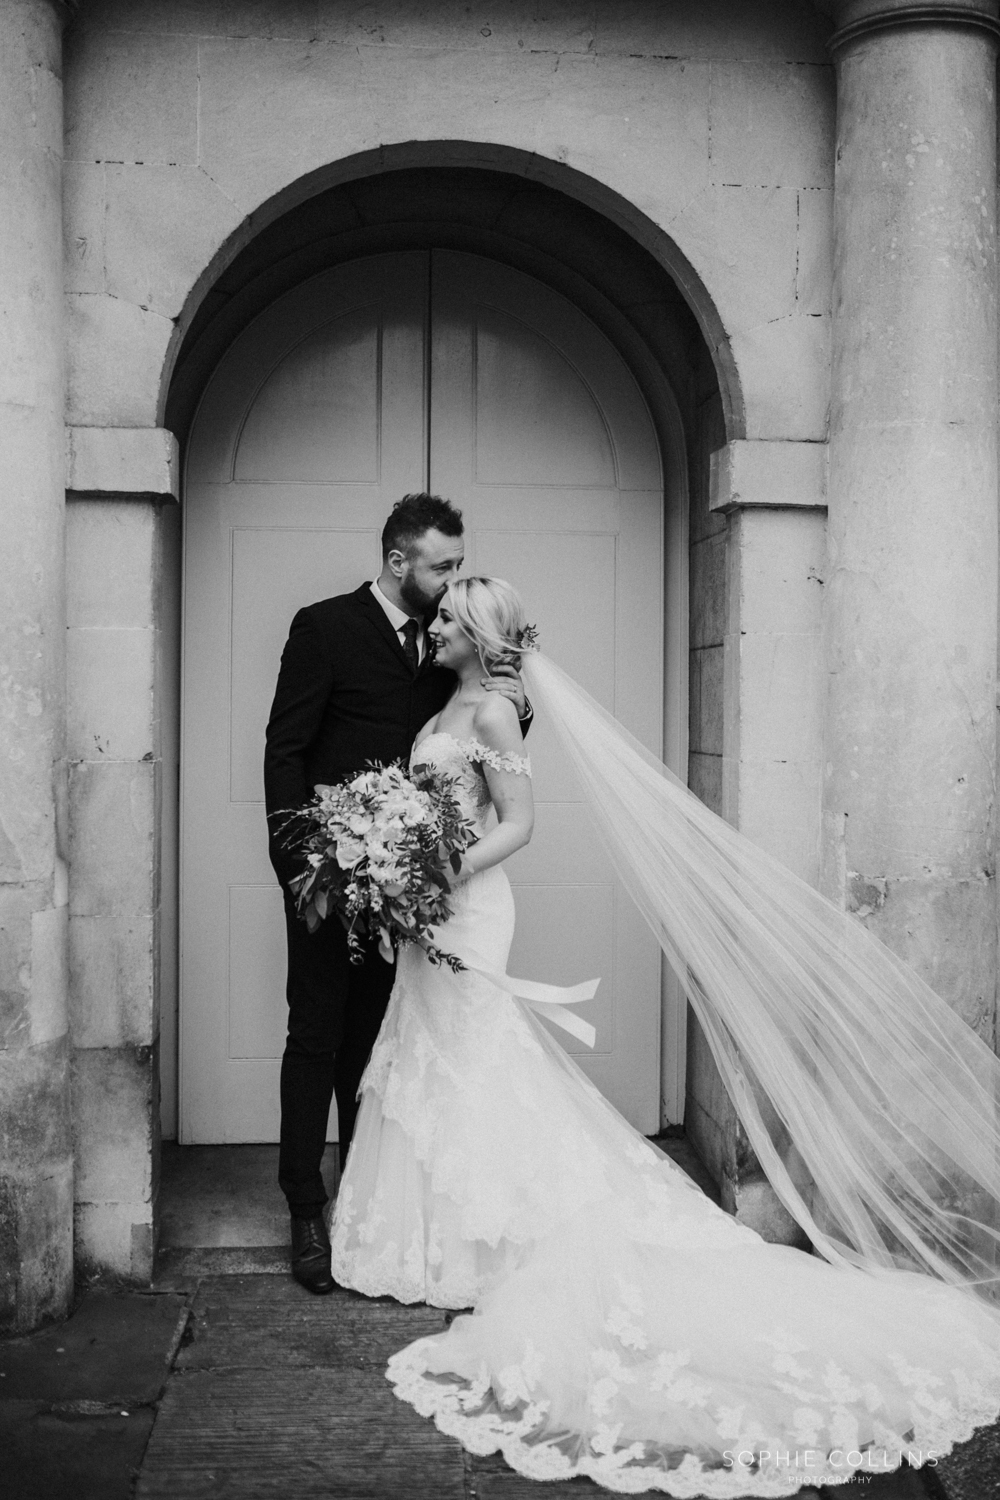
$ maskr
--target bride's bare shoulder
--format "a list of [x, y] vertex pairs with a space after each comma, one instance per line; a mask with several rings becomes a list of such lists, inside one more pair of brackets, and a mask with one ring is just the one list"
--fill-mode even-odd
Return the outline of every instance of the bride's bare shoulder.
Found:
[[522, 736], [516, 708], [511, 700], [496, 692], [489, 692], [476, 707], [473, 722], [474, 736], [491, 748], [501, 751], [521, 750]]

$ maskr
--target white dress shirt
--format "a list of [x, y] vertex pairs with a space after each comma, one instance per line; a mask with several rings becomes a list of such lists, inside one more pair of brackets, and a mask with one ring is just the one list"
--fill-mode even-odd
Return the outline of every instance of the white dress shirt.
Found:
[[[377, 580], [371, 583], [371, 591], [392, 625], [405, 649], [404, 627], [412, 617], [408, 615], [389, 600], [380, 589]], [[416, 639], [418, 662], [422, 662], [427, 650], [426, 632], [422, 619], [417, 619], [418, 630]]]

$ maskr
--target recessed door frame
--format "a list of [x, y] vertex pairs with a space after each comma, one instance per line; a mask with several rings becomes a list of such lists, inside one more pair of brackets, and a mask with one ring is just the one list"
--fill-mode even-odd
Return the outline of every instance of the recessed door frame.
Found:
[[[688, 744], [687, 677], [688, 651], [688, 517], [689, 499], [685, 436], [679, 407], [665, 375], [632, 325], [606, 300], [569, 271], [553, 287], [591, 317], [615, 345], [635, 377], [649, 407], [660, 444], [664, 484], [664, 758], [669, 767], [686, 781]], [[685, 1086], [686, 1008], [677, 983], [663, 965], [662, 997], [660, 1111], [662, 1125], [679, 1124], [683, 1119]], [[162, 1027], [166, 1044], [161, 1053], [162, 1092], [167, 1105], [164, 1114], [167, 1135], [176, 1116], [176, 1017]], [[163, 844], [177, 843], [166, 828]]]

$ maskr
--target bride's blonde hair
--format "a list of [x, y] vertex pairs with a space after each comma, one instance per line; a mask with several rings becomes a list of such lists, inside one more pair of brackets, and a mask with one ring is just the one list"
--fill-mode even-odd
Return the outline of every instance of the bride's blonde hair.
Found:
[[449, 608], [460, 627], [475, 643], [487, 672], [504, 660], [518, 667], [520, 659], [520, 637], [525, 625], [524, 609], [519, 596], [512, 586], [503, 579], [487, 577], [472, 577], [455, 580], [450, 586], [447, 595]]

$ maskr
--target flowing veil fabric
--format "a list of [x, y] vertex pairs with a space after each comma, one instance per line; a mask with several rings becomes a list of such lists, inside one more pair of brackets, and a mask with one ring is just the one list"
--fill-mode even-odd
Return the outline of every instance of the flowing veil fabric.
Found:
[[562, 670], [538, 652], [524, 655], [522, 673], [531, 699], [552, 725], [583, 787], [590, 813], [622, 881], [655, 934], [692, 1005], [751, 1143], [778, 1196], [825, 1258], [874, 1270], [911, 1270], [977, 1293], [1000, 1312], [1000, 1059], [915, 973], [859, 924], [714, 814]]

